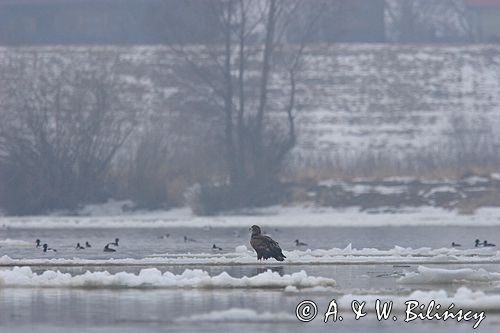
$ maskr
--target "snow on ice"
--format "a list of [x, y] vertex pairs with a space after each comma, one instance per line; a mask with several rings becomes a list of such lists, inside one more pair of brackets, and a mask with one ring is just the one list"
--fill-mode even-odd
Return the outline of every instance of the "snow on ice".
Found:
[[178, 318], [176, 321], [183, 322], [256, 322], [260, 323], [265, 322], [285, 322], [289, 321], [293, 322], [297, 321], [296, 317], [291, 314], [285, 313], [275, 313], [267, 312], [259, 313], [256, 311], [251, 309], [233, 308], [228, 310], [214, 311], [208, 313], [198, 314]]
[[482, 268], [478, 269], [465, 268], [461, 269], [430, 268], [423, 266], [419, 266], [416, 272], [411, 272], [407, 273], [397, 281], [398, 283], [405, 284], [449, 284], [462, 283], [460, 284], [468, 283], [472, 284], [477, 283], [496, 283], [500, 282], [500, 273], [489, 272]]
[[482, 291], [474, 291], [466, 287], [460, 287], [454, 292], [448, 292], [444, 290], [436, 290], [428, 291], [418, 290], [414, 291], [408, 295], [388, 295], [370, 294], [366, 295], [358, 294], [348, 294], [341, 297], [338, 301], [339, 307], [350, 307], [352, 300], [366, 301], [366, 310], [375, 309], [375, 302], [378, 300], [385, 302], [393, 301], [393, 310], [402, 311], [406, 309], [405, 302], [409, 300], [415, 300], [422, 304], [429, 304], [432, 300], [437, 304], [441, 304], [443, 310], [453, 303], [455, 309], [484, 310], [491, 312], [500, 312], [500, 295], [496, 294], [487, 294]]
[[[490, 248], [477, 248], [460, 250], [456, 248], [442, 248], [436, 249], [425, 247], [415, 249], [396, 246], [388, 250], [383, 250], [371, 248], [356, 249], [350, 245], [342, 249], [338, 248], [326, 249], [283, 251], [288, 259], [279, 265], [318, 264], [423, 264], [430, 263], [434, 264], [495, 263], [500, 263], [500, 252]], [[94, 266], [173, 265], [266, 265], [271, 261], [258, 263], [255, 254], [244, 245], [236, 247], [235, 252], [222, 254], [214, 253], [193, 253], [175, 254], [163, 253], [153, 254], [148, 257], [137, 259], [130, 258], [120, 259], [87, 259], [75, 258], [71, 259], [61, 258], [49, 258], [23, 259], [11, 258], [5, 255], [0, 258], [0, 266]]]
[[0, 247], [33, 247], [33, 243], [28, 242], [23, 240], [10, 239], [6, 238], [8, 239], [1, 239], [0, 242]]
[[15, 267], [9, 270], [0, 270], [0, 287], [51, 288], [159, 288], [213, 289], [234, 288], [284, 288], [288, 286], [293, 286], [299, 288], [309, 288], [317, 286], [335, 286], [335, 280], [328, 278], [310, 276], [304, 271], [280, 276], [277, 272], [267, 271], [251, 277], [234, 278], [225, 272], [211, 277], [207, 271], [188, 269], [178, 275], [168, 272], [163, 273], [155, 268], [142, 269], [138, 274], [123, 272], [112, 274], [106, 271], [102, 272], [89, 272], [79, 275], [73, 275], [50, 270], [45, 271], [41, 274], [34, 273], [30, 267]]

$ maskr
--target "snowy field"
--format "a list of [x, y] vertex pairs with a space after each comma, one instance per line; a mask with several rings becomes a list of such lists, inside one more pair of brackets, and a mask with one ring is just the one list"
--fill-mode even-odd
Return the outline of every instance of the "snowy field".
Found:
[[[299, 161], [332, 159], [360, 154], [383, 152], [404, 162], [404, 158], [420, 151], [445, 144], [454, 139], [457, 131], [465, 130], [482, 135], [486, 134], [495, 136], [494, 128], [500, 123], [499, 113], [500, 101], [498, 97], [500, 48], [496, 45], [438, 46], [370, 44], [337, 44], [333, 45], [321, 45], [306, 49], [303, 68], [298, 86], [297, 95], [300, 110], [297, 123], [299, 133], [297, 153]], [[177, 108], [177, 99], [185, 99], [174, 75], [182, 61], [166, 47], [149, 46], [139, 47], [55, 47], [0, 48], [0, 66], [8, 64], [11, 59], [28, 61], [36, 57], [37, 63], [58, 64], [69, 64], [87, 69], [94, 68], [103, 59], [120, 57], [119, 73], [123, 83], [130, 91], [145, 91], [139, 105], [152, 114], [164, 114], [166, 105], [169, 111]], [[272, 107], [279, 111], [287, 97], [282, 92], [288, 81], [286, 75], [273, 75], [270, 90], [274, 92]], [[193, 46], [193, 54], [202, 55], [201, 49]], [[464, 122], [465, 129], [455, 124], [457, 120]], [[181, 136], [187, 133], [177, 133]]]

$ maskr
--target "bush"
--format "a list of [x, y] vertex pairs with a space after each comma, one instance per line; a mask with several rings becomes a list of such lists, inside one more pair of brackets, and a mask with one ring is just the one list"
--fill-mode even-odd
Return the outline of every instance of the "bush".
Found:
[[12, 58], [7, 67], [1, 67], [3, 78], [0, 97], [2, 112], [0, 116], [0, 161], [3, 165], [1, 177], [5, 180], [3, 187], [6, 197], [4, 201], [7, 212], [14, 214], [35, 214], [60, 209], [76, 209], [80, 204], [104, 201], [109, 197], [109, 174], [112, 161], [118, 151], [134, 128], [137, 110], [123, 99], [123, 90], [118, 82], [113, 69], [114, 62], [110, 61], [101, 62], [97, 69], [80, 69], [73, 62], [63, 66], [57, 71], [53, 71], [49, 64], [40, 64], [35, 57], [24, 62]]
[[243, 208], [262, 207], [282, 203], [285, 196], [284, 186], [280, 183], [275, 183], [268, 186], [259, 186], [248, 184], [243, 190], [227, 184], [220, 184], [196, 185], [190, 188], [186, 193], [186, 202], [190, 207], [195, 215], [215, 215], [224, 211], [236, 210]]

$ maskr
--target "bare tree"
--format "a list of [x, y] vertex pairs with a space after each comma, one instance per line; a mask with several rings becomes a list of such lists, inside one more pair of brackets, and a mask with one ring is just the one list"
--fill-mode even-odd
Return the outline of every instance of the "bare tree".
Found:
[[[256, 205], [269, 199], [265, 194], [271, 194], [276, 186], [283, 161], [296, 142], [295, 111], [296, 107], [297, 77], [301, 67], [305, 46], [305, 36], [312, 30], [313, 19], [302, 32], [301, 44], [285, 45], [283, 40], [289, 25], [300, 6], [301, 1], [268, 0], [260, 1], [238, 0], [212, 0], [210, 4], [210, 12], [206, 15], [212, 15], [217, 23], [218, 40], [199, 46], [188, 46], [174, 43], [172, 47], [177, 54], [181, 56], [186, 65], [179, 76], [181, 84], [187, 87], [190, 95], [196, 92], [195, 99], [200, 103], [208, 104], [221, 116], [223, 137], [228, 174], [228, 186], [227, 193], [231, 206]], [[277, 77], [284, 78], [277, 89]]]
[[122, 98], [115, 70], [119, 60], [118, 56], [96, 60], [97, 68], [79, 70], [74, 62], [52, 63], [35, 52], [31, 54], [12, 54], [9, 60], [2, 67], [2, 97], [0, 131], [0, 150], [3, 154], [0, 158], [9, 182], [6, 189], [11, 199], [7, 204], [7, 209], [14, 213], [32, 213], [54, 209], [74, 208], [80, 203], [97, 200], [106, 193], [106, 178], [113, 158], [132, 131], [135, 124], [136, 110]]

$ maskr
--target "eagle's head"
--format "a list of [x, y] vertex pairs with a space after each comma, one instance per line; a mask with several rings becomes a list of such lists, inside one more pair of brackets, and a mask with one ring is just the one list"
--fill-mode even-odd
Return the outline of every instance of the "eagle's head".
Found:
[[260, 235], [261, 234], [261, 230], [259, 226], [255, 225], [253, 225], [253, 226], [249, 228], [249, 232], [250, 231], [252, 232], [252, 236], [256, 235]]

